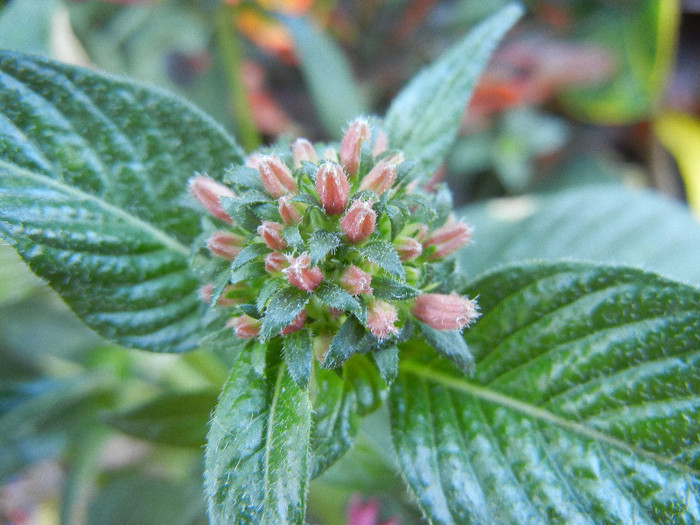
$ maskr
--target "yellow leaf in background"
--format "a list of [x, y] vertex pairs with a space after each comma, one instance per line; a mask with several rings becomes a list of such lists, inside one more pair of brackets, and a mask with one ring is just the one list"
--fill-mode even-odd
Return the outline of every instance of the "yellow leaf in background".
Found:
[[654, 123], [654, 131], [659, 140], [675, 159], [679, 168], [685, 187], [688, 202], [697, 217], [700, 218], [700, 120], [684, 114], [668, 113], [658, 116]]

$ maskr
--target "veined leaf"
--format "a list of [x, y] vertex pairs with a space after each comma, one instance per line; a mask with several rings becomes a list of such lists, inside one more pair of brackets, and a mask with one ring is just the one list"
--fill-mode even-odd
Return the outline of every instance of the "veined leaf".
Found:
[[49, 282], [84, 321], [102, 335], [128, 346], [161, 351], [184, 351], [196, 346], [204, 309], [196, 294], [198, 283], [188, 265], [191, 243], [199, 233], [199, 214], [180, 205], [188, 179], [196, 171], [222, 172], [228, 164], [242, 162], [240, 149], [218, 125], [185, 102], [157, 90], [93, 72], [11, 52], [1, 52], [0, 63], [0, 235], [9, 241], [34, 271]]
[[242, 352], [221, 395], [211, 423], [205, 457], [205, 487], [211, 523], [223, 525], [233, 523], [303, 523], [308, 475], [308, 452], [311, 417], [311, 406], [307, 394], [296, 386], [282, 363], [265, 370], [257, 370], [252, 362], [264, 358], [265, 346], [256, 346], [252, 352]]
[[443, 162], [446, 153], [456, 138], [459, 125], [468, 101], [479, 76], [496, 45], [502, 37], [522, 14], [522, 8], [517, 4], [510, 4], [497, 12], [472, 30], [466, 37], [420, 73], [402, 90], [392, 103], [386, 115], [385, 127], [392, 147], [396, 147], [410, 153], [411, 158], [419, 161], [426, 172], [431, 174]]
[[499, 270], [475, 282], [466, 293], [479, 292], [482, 318], [466, 336], [477, 363], [473, 381], [432, 353], [416, 349], [413, 358], [403, 361], [390, 395], [394, 444], [405, 476], [422, 509], [433, 523], [694, 523], [700, 521], [700, 499], [697, 488], [700, 481], [700, 369], [700, 290], [637, 270], [572, 263], [530, 265]]

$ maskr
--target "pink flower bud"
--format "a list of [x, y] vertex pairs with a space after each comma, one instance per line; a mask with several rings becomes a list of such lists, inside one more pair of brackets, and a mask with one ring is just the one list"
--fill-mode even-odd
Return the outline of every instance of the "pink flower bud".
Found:
[[467, 244], [471, 237], [471, 229], [465, 224], [461, 222], [455, 222], [444, 226], [432, 232], [427, 240], [424, 244], [425, 248], [432, 246], [436, 246], [436, 251], [430, 255], [430, 259], [438, 259], [446, 256], [454, 252]]
[[364, 141], [368, 141], [370, 137], [370, 129], [368, 121], [363, 118], [358, 118], [351, 122], [345, 134], [342, 139], [340, 149], [340, 161], [348, 175], [352, 177], [357, 174], [360, 162], [362, 143]]
[[288, 225], [296, 224], [300, 222], [302, 218], [302, 214], [304, 210], [305, 206], [303, 203], [297, 202], [291, 202], [292, 196], [288, 194], [278, 198], [278, 209], [283, 221]]
[[295, 258], [291, 257], [289, 259], [290, 266], [283, 270], [287, 277], [288, 282], [300, 289], [307, 291], [312, 291], [320, 284], [323, 279], [323, 275], [318, 267], [310, 268], [310, 256], [306, 253], [304, 253]]
[[234, 260], [240, 252], [245, 244], [245, 238], [227, 231], [215, 231], [208, 239], [206, 243], [208, 249], [214, 254], [220, 257], [230, 260]]
[[355, 200], [340, 222], [341, 230], [352, 244], [356, 244], [366, 239], [374, 232], [376, 224], [376, 213], [372, 207], [372, 203], [368, 201]]
[[378, 195], [380, 195], [392, 187], [396, 179], [396, 167], [388, 162], [384, 161], [381, 161], [377, 163], [363, 179], [359, 187], [360, 190], [368, 190], [372, 191]]
[[448, 295], [435, 293], [428, 293], [417, 297], [411, 311], [414, 316], [419, 320], [438, 330], [450, 330], [461, 329], [468, 325], [478, 317], [477, 306], [474, 301], [459, 296], [455, 294]]
[[387, 150], [388, 146], [388, 138], [385, 132], [380, 129], [377, 133], [374, 143], [372, 151], [373, 156], [376, 157]]
[[328, 215], [337, 215], [343, 213], [347, 204], [349, 195], [349, 184], [346, 176], [342, 168], [339, 164], [329, 162], [325, 162], [319, 167], [315, 182], [317, 194], [324, 209]]
[[323, 160], [334, 162], [338, 162], [339, 161], [339, 157], [337, 152], [334, 147], [329, 147], [324, 150], [322, 157]]
[[302, 160], [314, 163], [318, 163], [318, 156], [311, 142], [304, 138], [298, 138], [291, 144], [294, 166], [297, 168], [301, 167]]
[[279, 333], [282, 335], [287, 335], [297, 331], [303, 328], [306, 320], [307, 315], [306, 310], [302, 310], [292, 322]]
[[423, 250], [422, 244], [414, 238], [399, 236], [394, 242], [394, 246], [399, 256], [401, 261], [407, 261], [415, 258], [421, 255]]
[[[227, 292], [231, 291], [235, 289], [233, 286], [227, 286], [224, 291], [219, 298], [217, 304], [219, 306], [227, 307], [228, 306], [232, 306], [240, 303], [241, 301], [236, 299], [228, 298], [225, 296]], [[201, 301], [210, 305], [213, 291], [213, 283], [208, 284], [203, 286], [198, 290], [199, 297]]]
[[232, 318], [226, 323], [226, 327], [233, 328], [234, 331], [237, 337], [245, 339], [254, 338], [258, 336], [261, 323], [261, 321], [245, 314], [236, 318]]
[[234, 222], [231, 218], [224, 210], [220, 202], [222, 197], [226, 197], [235, 198], [234, 192], [227, 187], [206, 176], [198, 175], [189, 180], [188, 187], [190, 193], [209, 213], [222, 220], [229, 223]]
[[274, 197], [278, 198], [285, 194], [290, 193], [294, 194], [298, 192], [297, 185], [291, 171], [279, 158], [269, 155], [263, 155], [258, 162], [258, 169], [263, 184], [268, 193]]
[[339, 280], [340, 286], [350, 293], [352, 295], [367, 294], [371, 294], [373, 291], [371, 287], [371, 275], [356, 266], [352, 265], [344, 270]]
[[264, 260], [265, 264], [265, 268], [267, 272], [272, 274], [274, 273], [281, 272], [289, 266], [289, 260], [287, 256], [279, 252], [273, 252], [265, 256]]
[[368, 305], [367, 314], [367, 325], [371, 333], [381, 340], [391, 334], [397, 333], [398, 329], [394, 324], [398, 318], [398, 314], [396, 308], [392, 305], [382, 300], [374, 300]]
[[267, 247], [273, 250], [282, 250], [286, 248], [287, 244], [282, 234], [284, 227], [282, 224], [270, 221], [262, 221], [256, 232], [261, 236]]

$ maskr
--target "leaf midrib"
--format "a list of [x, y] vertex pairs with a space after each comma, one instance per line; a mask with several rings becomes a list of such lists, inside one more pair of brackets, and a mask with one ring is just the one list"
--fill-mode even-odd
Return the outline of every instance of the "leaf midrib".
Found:
[[624, 441], [605, 433], [556, 415], [548, 411], [478, 385], [435, 370], [414, 361], [406, 360], [401, 365], [401, 371], [426, 379], [449, 389], [474, 396], [475, 398], [495, 404], [519, 413], [533, 419], [558, 426], [586, 438], [607, 444], [624, 452], [639, 456], [655, 462], [695, 476], [700, 476], [700, 470], [693, 468], [661, 455], [627, 443]]
[[[267, 500], [269, 491], [267, 489], [270, 484], [270, 458], [271, 444], [273, 440], [273, 425], [281, 391], [282, 382], [285, 372], [285, 363], [280, 363], [277, 374], [272, 398], [269, 409], [265, 441], [264, 462], [264, 479], [265, 500]], [[265, 504], [266, 512], [268, 507]]]

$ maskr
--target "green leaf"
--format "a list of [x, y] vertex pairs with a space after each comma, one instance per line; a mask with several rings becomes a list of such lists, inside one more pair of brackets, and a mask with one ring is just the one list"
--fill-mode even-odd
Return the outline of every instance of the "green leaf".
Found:
[[465, 375], [472, 375], [474, 371], [474, 359], [460, 332], [456, 330], [437, 330], [423, 323], [419, 323], [420, 329], [422, 334], [430, 345], [441, 354], [455, 363], [462, 371]]
[[379, 371], [380, 375], [386, 384], [390, 386], [398, 375], [399, 355], [399, 350], [396, 345], [393, 345], [383, 348], [372, 353], [375, 362]]
[[374, 296], [378, 298], [391, 301], [396, 300], [401, 301], [410, 299], [416, 297], [421, 294], [421, 291], [407, 284], [398, 282], [393, 279], [379, 276], [374, 276], [372, 279], [371, 284]]
[[277, 292], [281, 288], [288, 282], [282, 278], [274, 278], [265, 282], [261, 288], [256, 299], [256, 306], [259, 312], [263, 312], [265, 309], [269, 301]]
[[370, 261], [375, 263], [381, 268], [390, 274], [400, 279], [405, 279], [405, 272], [400, 259], [393, 245], [385, 241], [380, 240], [367, 243], [357, 249], [361, 255]]
[[348, 317], [331, 341], [329, 348], [322, 363], [322, 367], [329, 369], [340, 367], [352, 356], [356, 353], [367, 351], [369, 348], [366, 338], [366, 331], [360, 322], [354, 317]]
[[290, 18], [283, 19], [294, 40], [296, 53], [299, 58], [301, 69], [312, 95], [312, 99], [319, 117], [330, 136], [339, 137], [348, 121], [365, 112], [366, 105], [354, 80], [350, 66], [335, 42], [304, 18]]
[[348, 292], [337, 285], [324, 280], [314, 292], [319, 299], [329, 307], [344, 311], [349, 311], [359, 318], [363, 317], [363, 311], [361, 306], [357, 299], [350, 295]]
[[282, 363], [264, 372], [253, 367], [254, 353], [263, 354], [266, 347], [259, 346], [252, 352], [242, 352], [222, 392], [211, 423], [205, 455], [205, 491], [207, 496], [210, 522], [214, 524], [247, 523], [303, 523], [308, 475], [308, 453], [311, 417], [311, 406], [307, 393], [296, 387]]
[[288, 245], [296, 252], [302, 252], [305, 250], [305, 246], [301, 236], [298, 224], [286, 227], [283, 231], [283, 236]]
[[513, 266], [485, 276], [464, 291], [480, 294], [482, 317], [466, 337], [476, 360], [476, 372], [472, 381], [448, 363], [416, 347], [411, 358], [402, 360], [400, 373], [390, 392], [393, 439], [404, 475], [423, 510], [433, 523], [691, 523], [700, 520], [700, 498], [696, 489], [700, 480], [700, 417], [700, 369], [700, 290], [639, 270], [574, 263]]
[[265, 244], [251, 244], [243, 248], [236, 257], [232, 264], [231, 269], [236, 270], [257, 259], [270, 251]]
[[109, 425], [129, 435], [158, 443], [190, 447], [200, 448], [205, 444], [207, 427], [212, 409], [216, 405], [217, 393], [204, 391], [206, 392], [188, 392], [184, 393], [170, 392], [135, 408], [120, 412], [106, 414], [103, 419]]
[[232, 186], [235, 191], [239, 193], [247, 192], [251, 190], [255, 190], [262, 193], [266, 191], [263, 184], [258, 170], [244, 165], [237, 166], [232, 166], [227, 169], [224, 174], [224, 181]]
[[312, 343], [308, 330], [300, 330], [284, 336], [283, 342], [283, 350], [285, 362], [290, 376], [293, 380], [301, 389], [305, 389], [308, 384], [310, 378], [312, 363]]
[[309, 301], [310, 295], [305, 291], [295, 287], [290, 285], [275, 294], [266, 309], [262, 323], [260, 333], [261, 340], [265, 340], [276, 335], [293, 321]]
[[399, 94], [393, 101], [386, 115], [385, 126], [391, 145], [410, 153], [411, 158], [418, 161], [429, 175], [443, 162], [448, 150], [456, 138], [459, 124], [477, 80], [498, 42], [522, 14], [523, 10], [518, 4], [510, 4], [497, 12], [472, 30], [465, 38], [444, 54], [435, 62], [420, 72]]
[[6, 51], [0, 53], [0, 236], [9, 241], [34, 271], [56, 289], [77, 315], [101, 335], [128, 346], [160, 351], [183, 351], [196, 347], [205, 307], [197, 297], [198, 282], [189, 268], [190, 244], [200, 233], [200, 214], [181, 205], [188, 178], [196, 171], [222, 172], [226, 165], [242, 160], [239, 148], [215, 123], [186, 103], [162, 92], [86, 70]]
[[340, 236], [336, 233], [330, 232], [323, 230], [315, 230], [309, 237], [308, 243], [311, 262], [312, 265], [316, 265], [326, 257], [330, 253], [334, 251], [340, 244]]
[[700, 225], [684, 206], [649, 191], [629, 190], [612, 184], [581, 187], [552, 193], [492, 201], [463, 208], [460, 213], [467, 222], [474, 225], [474, 242], [458, 253], [462, 271], [473, 277], [498, 265], [530, 259], [575, 258], [604, 263], [612, 263], [638, 266], [661, 273], [672, 278], [700, 284]]

